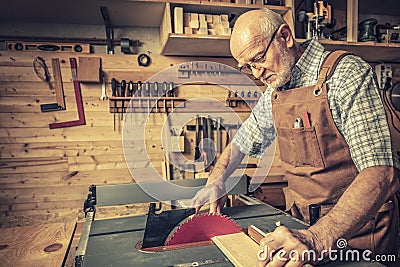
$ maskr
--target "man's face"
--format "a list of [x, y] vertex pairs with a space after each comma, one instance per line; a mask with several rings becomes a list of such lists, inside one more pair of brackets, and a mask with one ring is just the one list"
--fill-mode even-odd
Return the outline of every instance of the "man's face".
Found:
[[[248, 64], [254, 77], [260, 80], [265, 84], [273, 88], [277, 88], [287, 83], [290, 79], [290, 73], [295, 63], [295, 59], [293, 53], [291, 53], [285, 44], [284, 40], [281, 38], [277, 41], [280, 36], [279, 31], [271, 37], [274, 39], [267, 39], [263, 42], [258, 40], [261, 40], [261, 36], [256, 34], [249, 38], [245, 45], [235, 47], [235, 45], [232, 46], [232, 54], [238, 62], [240, 67]], [[243, 44], [243, 40], [239, 40], [238, 44]], [[234, 45], [235, 41], [236, 40], [232, 40]], [[271, 42], [271, 45], [267, 45]]]

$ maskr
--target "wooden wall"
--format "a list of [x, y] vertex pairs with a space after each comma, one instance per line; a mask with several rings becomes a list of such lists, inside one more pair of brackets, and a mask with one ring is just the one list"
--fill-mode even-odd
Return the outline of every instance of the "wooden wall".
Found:
[[[49, 129], [49, 123], [76, 120], [77, 114], [69, 58], [83, 56], [79, 54], [54, 52], [14, 52], [0, 51], [0, 151], [1, 155], [0, 178], [0, 227], [27, 225], [43, 222], [55, 222], [73, 218], [82, 218], [82, 207], [88, 191], [88, 186], [92, 184], [109, 184], [134, 182], [126, 165], [122, 147], [121, 133], [113, 130], [113, 115], [109, 111], [109, 101], [100, 100], [101, 84], [81, 83], [81, 88], [86, 120], [86, 125], [60, 129]], [[138, 67], [136, 55], [89, 55], [102, 57], [102, 66], [108, 81], [114, 76], [119, 80], [144, 81], [155, 73], [177, 63], [195, 60], [195, 58], [152, 56], [152, 64], [148, 67]], [[67, 109], [63, 111], [42, 113], [39, 105], [56, 102], [54, 89], [49, 89], [48, 85], [36, 76], [33, 66], [33, 60], [38, 55], [44, 58], [52, 77], [51, 58], [59, 58], [61, 62], [62, 76]], [[223, 101], [227, 92], [214, 87], [196, 85], [194, 92], [199, 95], [210, 95]], [[149, 152], [154, 159], [162, 160], [161, 142], [153, 139]], [[193, 148], [194, 131], [185, 137], [190, 153]], [[136, 212], [135, 208], [123, 207], [116, 211], [121, 214], [130, 214]], [[235, 66], [233, 59], [200, 59], [203, 60], [217, 61]], [[163, 119], [163, 114], [155, 114], [153, 127], [157, 127]], [[107, 95], [111, 97], [111, 86], [107, 84]], [[182, 95], [188, 96], [182, 90]]]

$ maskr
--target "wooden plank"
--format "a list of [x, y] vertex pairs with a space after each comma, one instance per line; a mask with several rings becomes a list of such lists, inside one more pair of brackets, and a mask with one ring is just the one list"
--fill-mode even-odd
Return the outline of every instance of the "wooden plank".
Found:
[[58, 223], [62, 222], [71, 221], [73, 218], [80, 219], [84, 217], [83, 212], [79, 213], [78, 209], [60, 209], [58, 210], [54, 209], [50, 211], [7, 211], [6, 216], [0, 216], [0, 228], [18, 227], [34, 225], [46, 223]]
[[256, 255], [259, 250], [259, 245], [243, 232], [234, 234], [217, 236], [210, 238], [218, 247], [228, 258], [234, 266], [238, 267], [257, 266], [258, 260]]
[[61, 266], [67, 251], [75, 227], [76, 221], [69, 221], [71, 222], [21, 227], [13, 228], [0, 229], [0, 244], [8, 246], [4, 249], [0, 250], [0, 257], [4, 266]]
[[[11, 112], [0, 112], [0, 128], [21, 128], [35, 126], [37, 127], [48, 128], [50, 123], [63, 121], [67, 121], [78, 116], [76, 111], [63, 111], [61, 112], [46, 112], [48, 113], [34, 112], [19, 113]], [[113, 117], [109, 112], [105, 111], [97, 111], [93, 112], [86, 112], [85, 116], [87, 124], [93, 127], [102, 126], [108, 126], [112, 125], [112, 121]]]
[[67, 170], [68, 166], [67, 158], [44, 158], [26, 159], [22, 158], [14, 159], [8, 159], [2, 158], [0, 168], [2, 174], [15, 173], [36, 173], [45, 172], [60, 171]]
[[12, 174], [0, 174], [0, 188], [6, 189], [29, 188], [40, 188], [44, 185], [48, 186], [61, 185], [65, 186], [84, 185], [87, 189], [89, 185], [96, 184], [113, 184], [134, 182], [128, 169], [107, 169], [100, 172], [98, 170], [72, 171], [32, 173]]

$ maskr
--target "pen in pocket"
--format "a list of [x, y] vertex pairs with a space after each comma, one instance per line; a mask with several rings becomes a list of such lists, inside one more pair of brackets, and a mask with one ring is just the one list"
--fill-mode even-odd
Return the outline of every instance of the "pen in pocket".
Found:
[[306, 111], [303, 113], [304, 119], [305, 127], [311, 127], [310, 117], [310, 113]]

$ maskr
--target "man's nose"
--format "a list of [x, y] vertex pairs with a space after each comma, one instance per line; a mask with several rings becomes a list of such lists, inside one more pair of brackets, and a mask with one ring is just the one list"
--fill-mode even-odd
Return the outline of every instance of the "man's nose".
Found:
[[252, 68], [252, 73], [255, 78], [258, 79], [261, 77], [265, 69], [264, 68], [259, 66], [254, 66], [256, 67]]

